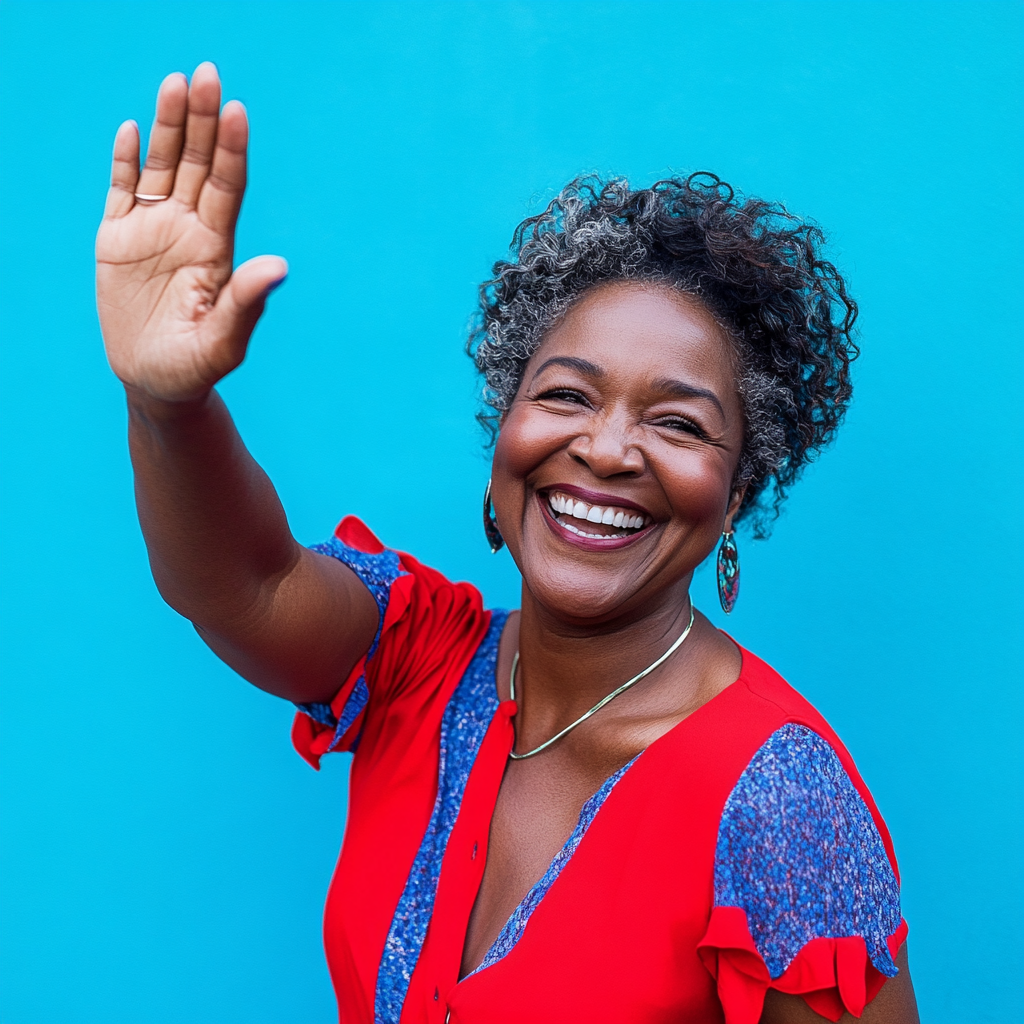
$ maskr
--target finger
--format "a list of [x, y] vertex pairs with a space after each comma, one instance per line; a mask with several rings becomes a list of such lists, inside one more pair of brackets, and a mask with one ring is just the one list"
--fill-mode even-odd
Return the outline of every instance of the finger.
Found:
[[145, 164], [135, 191], [141, 195], [169, 196], [173, 189], [175, 177], [183, 142], [188, 90], [187, 80], [183, 74], [176, 72], [166, 77], [158, 90], [155, 118], [150, 134]]
[[231, 232], [237, 218], [246, 184], [246, 153], [248, 138], [248, 125], [244, 106], [239, 101], [229, 101], [222, 111], [211, 168], [201, 190], [197, 209], [201, 221], [213, 230], [221, 234]]
[[188, 108], [184, 144], [174, 184], [174, 197], [192, 208], [196, 205], [202, 187], [210, 167], [217, 135], [221, 91], [219, 77], [215, 66], [208, 61], [198, 66], [193, 75], [188, 94]]
[[139, 175], [139, 158], [140, 144], [138, 126], [134, 120], [128, 120], [120, 126], [115, 137], [110, 184], [103, 216], [110, 218], [118, 218], [128, 214], [135, 204], [134, 195]]
[[286, 261], [276, 256], [260, 256], [248, 261], [237, 268], [221, 292], [207, 322], [210, 333], [210, 350], [218, 353], [216, 370], [221, 376], [233, 369], [242, 361], [251, 334], [262, 312], [270, 292], [285, 279], [288, 269]]

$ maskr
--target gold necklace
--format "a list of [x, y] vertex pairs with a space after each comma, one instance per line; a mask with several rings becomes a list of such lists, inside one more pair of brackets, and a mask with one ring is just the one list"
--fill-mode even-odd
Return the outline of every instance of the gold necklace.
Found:
[[[694, 607], [691, 599], [689, 621], [683, 632], [661, 656], [646, 668], [603, 698], [575, 721], [547, 741], [527, 753], [517, 754], [514, 749], [509, 752], [509, 758], [516, 760], [523, 760], [539, 754], [588, 719], [615, 698], [639, 682], [666, 661], [686, 640], [694, 623]], [[518, 649], [514, 656], [510, 676], [510, 699], [515, 701], [515, 680], [519, 659]]]

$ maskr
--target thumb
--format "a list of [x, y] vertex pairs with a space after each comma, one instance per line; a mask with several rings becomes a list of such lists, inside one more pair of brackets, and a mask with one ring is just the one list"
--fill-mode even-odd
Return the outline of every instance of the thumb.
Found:
[[287, 262], [282, 257], [266, 255], [254, 258], [238, 266], [220, 293], [207, 321], [212, 350], [222, 354], [224, 366], [219, 368], [223, 375], [235, 368], [243, 359], [252, 332], [261, 315], [270, 292], [285, 280], [288, 270]]

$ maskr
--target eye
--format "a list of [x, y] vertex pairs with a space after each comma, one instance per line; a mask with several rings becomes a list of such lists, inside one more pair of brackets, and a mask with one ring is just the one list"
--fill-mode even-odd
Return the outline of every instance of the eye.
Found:
[[687, 433], [705, 440], [707, 436], [704, 430], [694, 421], [680, 416], [664, 417], [655, 424], [678, 432]]
[[585, 406], [590, 404], [585, 395], [576, 390], [568, 388], [554, 388], [543, 392], [537, 396], [537, 400], [548, 400], [563, 401]]

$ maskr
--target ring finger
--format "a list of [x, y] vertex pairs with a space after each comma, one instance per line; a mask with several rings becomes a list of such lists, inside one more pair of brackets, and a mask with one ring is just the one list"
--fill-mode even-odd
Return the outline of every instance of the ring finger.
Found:
[[158, 91], [156, 114], [150, 136], [145, 165], [141, 173], [136, 190], [136, 197], [151, 196], [167, 197], [171, 194], [182, 149], [187, 106], [188, 86], [186, 77], [180, 73], [174, 73], [165, 78]]

